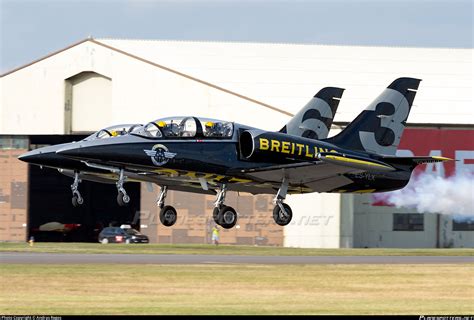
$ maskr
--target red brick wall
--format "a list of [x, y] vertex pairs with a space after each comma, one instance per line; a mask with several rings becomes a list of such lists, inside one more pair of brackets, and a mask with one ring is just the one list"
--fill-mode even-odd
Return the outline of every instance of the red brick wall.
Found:
[[17, 157], [28, 150], [24, 149], [18, 149], [0, 148], [0, 241], [25, 241], [27, 234], [27, 227], [28, 183], [28, 165], [18, 160]]
[[[164, 227], [159, 220], [159, 213], [155, 201], [158, 194], [158, 188], [153, 192], [149, 192], [144, 184], [142, 184], [141, 195], [141, 224], [148, 226], [140, 230], [150, 237], [150, 241], [156, 243], [211, 243], [211, 230], [214, 223], [212, 216], [213, 204], [215, 196], [169, 191], [166, 201], [166, 205], [172, 205], [177, 209], [178, 219], [175, 225], [171, 227]], [[239, 194], [228, 191], [225, 204], [234, 207], [239, 215], [238, 226], [228, 230], [220, 228], [220, 243], [250, 245], [259, 244], [283, 246], [283, 227], [276, 225], [272, 217], [273, 204], [271, 203], [273, 197], [269, 195], [254, 196], [249, 194]]]

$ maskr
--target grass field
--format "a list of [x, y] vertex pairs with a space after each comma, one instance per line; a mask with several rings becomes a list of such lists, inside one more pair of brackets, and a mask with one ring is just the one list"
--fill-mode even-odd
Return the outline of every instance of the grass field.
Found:
[[388, 255], [395, 256], [474, 256], [474, 249], [457, 248], [449, 249], [381, 249], [377, 248], [367, 249], [313, 249], [291, 248], [256, 246], [245, 246], [223, 245], [216, 247], [212, 245], [177, 245], [155, 244], [110, 244], [104, 245], [97, 243], [36, 243], [32, 248], [26, 243], [12, 243], [0, 242], [0, 252], [38, 252], [61, 253], [97, 253], [156, 254], [211, 254], [234, 255], [253, 255], [276, 256], [286, 255], [291, 256], [345, 256], [349, 255], [362, 256]]
[[0, 265], [0, 314], [249, 314], [442, 314], [474, 314], [474, 277], [472, 264], [457, 265], [238, 265], [20, 265]]

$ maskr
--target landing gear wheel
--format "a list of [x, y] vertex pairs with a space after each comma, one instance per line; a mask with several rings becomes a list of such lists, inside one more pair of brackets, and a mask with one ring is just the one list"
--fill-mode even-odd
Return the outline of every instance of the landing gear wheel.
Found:
[[117, 202], [119, 205], [120, 206], [127, 206], [130, 201], [130, 197], [126, 194], [121, 191], [119, 191], [117, 197]]
[[82, 197], [74, 195], [72, 198], [72, 205], [75, 207], [77, 207], [83, 204], [84, 201]]
[[175, 224], [177, 220], [177, 212], [175, 208], [167, 205], [163, 207], [160, 211], [160, 220], [163, 225], [169, 227]]
[[219, 207], [215, 207], [213, 210], [213, 219], [215, 223], [219, 225], [219, 213], [220, 209]]
[[219, 210], [218, 217], [219, 225], [226, 229], [229, 229], [235, 226], [237, 222], [237, 215], [236, 210], [229, 206], [224, 206]]
[[283, 212], [278, 204], [274, 207], [273, 214], [273, 218], [275, 222], [276, 223], [281, 226], [285, 226], [287, 225], [291, 222], [292, 216], [292, 211], [289, 205], [285, 204], [286, 203], [281, 203], [281, 204], [284, 208], [286, 212], [286, 213]]

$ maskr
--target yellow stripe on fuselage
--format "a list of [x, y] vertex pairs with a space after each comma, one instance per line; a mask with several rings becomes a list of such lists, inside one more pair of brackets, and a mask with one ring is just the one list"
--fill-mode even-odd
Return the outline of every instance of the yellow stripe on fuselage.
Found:
[[332, 155], [328, 155], [324, 157], [330, 159], [332, 159], [338, 161], [348, 162], [353, 163], [371, 166], [378, 167], [386, 168], [388, 169], [392, 169], [392, 167], [368, 161], [360, 160], [351, 158], [347, 158], [339, 156]]

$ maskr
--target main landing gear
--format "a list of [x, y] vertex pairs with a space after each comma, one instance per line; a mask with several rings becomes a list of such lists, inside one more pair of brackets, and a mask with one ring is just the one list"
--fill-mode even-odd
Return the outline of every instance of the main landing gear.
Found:
[[117, 196], [117, 203], [121, 206], [126, 206], [130, 202], [130, 198], [123, 186], [124, 183], [126, 179], [126, 175], [125, 177], [123, 169], [120, 169], [118, 182], [117, 180], [116, 184], [118, 193]]
[[75, 208], [76, 207], [83, 204], [84, 200], [81, 195], [78, 189], [79, 184], [81, 181], [79, 178], [79, 172], [75, 171], [74, 176], [74, 181], [72, 185], [71, 184], [72, 196], [72, 204]]
[[225, 184], [223, 184], [220, 190], [217, 195], [217, 198], [215, 202], [215, 207], [213, 210], [213, 218], [216, 223], [226, 229], [229, 229], [235, 226], [237, 222], [237, 215], [236, 211], [232, 207], [224, 205], [225, 198], [227, 189]]
[[165, 201], [167, 194], [167, 186], [162, 186], [159, 198], [157, 201], [157, 204], [160, 209], [160, 220], [163, 225], [169, 227], [175, 224], [177, 220], [177, 213], [176, 209], [172, 206], [168, 205], [165, 205]]
[[273, 212], [273, 218], [276, 223], [281, 226], [287, 225], [291, 222], [292, 216], [292, 211], [289, 205], [282, 203], [286, 197], [287, 192], [288, 188], [288, 182], [286, 178], [284, 178], [281, 186], [278, 192], [273, 201], [275, 205]]

